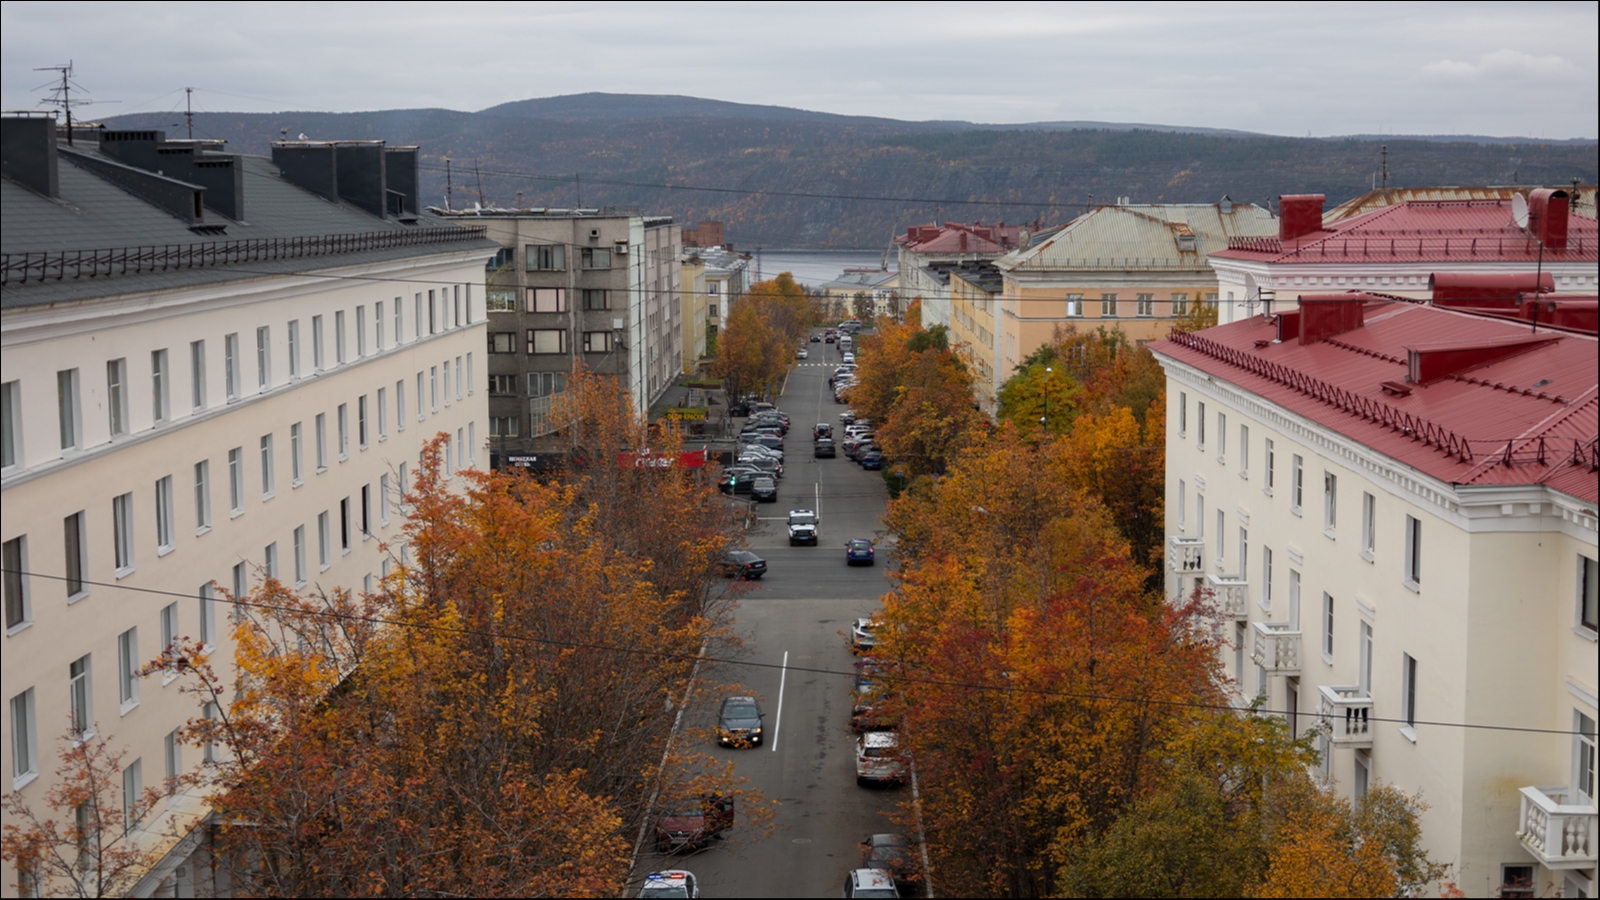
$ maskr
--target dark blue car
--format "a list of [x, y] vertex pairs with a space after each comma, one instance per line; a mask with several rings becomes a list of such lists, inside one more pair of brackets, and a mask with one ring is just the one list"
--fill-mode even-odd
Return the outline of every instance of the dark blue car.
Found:
[[852, 539], [846, 544], [847, 552], [847, 565], [855, 565], [859, 563], [866, 565], [874, 565], [875, 559], [873, 544], [869, 541], [864, 539]]

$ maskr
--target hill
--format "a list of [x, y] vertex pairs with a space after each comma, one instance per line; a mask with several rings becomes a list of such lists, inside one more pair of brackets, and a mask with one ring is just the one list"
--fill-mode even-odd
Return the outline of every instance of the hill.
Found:
[[[1066, 122], [995, 126], [964, 122], [911, 122], [672, 96], [584, 94], [507, 103], [477, 112], [425, 109], [340, 113], [195, 114], [196, 136], [224, 138], [239, 152], [266, 153], [281, 133], [324, 139], [378, 138], [421, 147], [425, 204], [444, 205], [448, 156], [456, 206], [491, 205], [618, 207], [674, 216], [684, 223], [719, 218], [738, 245], [792, 248], [881, 248], [908, 224], [933, 220], [1063, 221], [1090, 204], [1126, 195], [1134, 202], [1211, 202], [1226, 193], [1238, 201], [1265, 202], [1281, 193], [1322, 192], [1335, 204], [1368, 189], [1379, 167], [1379, 143], [1388, 144], [1391, 185], [1563, 183], [1575, 177], [1592, 183], [1600, 174], [1595, 142], [1484, 142], [1427, 138], [1293, 138], [1209, 129]], [[178, 129], [171, 113], [134, 115], [107, 120], [112, 127]]]

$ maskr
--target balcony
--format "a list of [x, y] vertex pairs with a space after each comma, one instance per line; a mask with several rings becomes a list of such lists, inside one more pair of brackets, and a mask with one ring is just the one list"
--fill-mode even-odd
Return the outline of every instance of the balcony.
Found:
[[1199, 537], [1173, 536], [1169, 538], [1168, 555], [1168, 566], [1171, 571], [1182, 574], [1200, 574], [1203, 570], [1204, 541]]
[[1300, 669], [1301, 632], [1297, 629], [1291, 630], [1288, 623], [1253, 622], [1252, 626], [1254, 633], [1252, 656], [1253, 663], [1264, 668], [1267, 673], [1289, 676], [1299, 676]]
[[1372, 737], [1369, 725], [1372, 703], [1370, 692], [1362, 691], [1358, 686], [1330, 686], [1324, 685], [1319, 687], [1321, 698], [1318, 714], [1319, 724], [1326, 732], [1333, 747], [1372, 748]]
[[1220, 610], [1224, 616], [1235, 619], [1242, 619], [1248, 617], [1248, 580], [1244, 574], [1208, 574], [1206, 578], [1207, 586], [1214, 594]]
[[1521, 787], [1521, 823], [1517, 835], [1524, 847], [1548, 869], [1563, 870], [1593, 868], [1597, 862], [1596, 843], [1597, 807], [1585, 796], [1565, 786], [1551, 787]]

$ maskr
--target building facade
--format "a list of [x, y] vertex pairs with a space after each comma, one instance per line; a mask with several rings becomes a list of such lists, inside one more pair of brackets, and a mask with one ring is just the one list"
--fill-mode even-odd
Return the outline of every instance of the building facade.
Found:
[[1525, 324], [1359, 294], [1302, 295], [1296, 311], [1244, 320], [1149, 345], [1167, 372], [1167, 590], [1185, 595], [1198, 585], [1213, 591], [1230, 640], [1223, 657], [1242, 707], [1255, 696], [1298, 735], [1313, 734], [1324, 755], [1318, 777], [1356, 802], [1378, 780], [1421, 794], [1430, 807], [1421, 817], [1424, 845], [1469, 896], [1493, 896], [1505, 885], [1523, 885], [1530, 895], [1594, 896], [1596, 863], [1595, 732], [1599, 662], [1596, 651], [1597, 345], [1593, 335], [1560, 331], [1531, 332]]
[[952, 223], [915, 225], [894, 239], [898, 255], [899, 291], [903, 307], [914, 301], [921, 301], [922, 326], [949, 325], [950, 312], [949, 281], [944, 269], [965, 261], [992, 260], [1018, 247], [1023, 228], [1001, 222], [995, 225]]
[[868, 320], [881, 316], [898, 319], [901, 309], [898, 291], [898, 273], [881, 269], [847, 269], [838, 278], [821, 285], [821, 290], [830, 312], [836, 312], [843, 318], [858, 318]]
[[[42, 814], [63, 741], [92, 732], [127, 750], [119, 786], [134, 793], [204, 765], [207, 751], [176, 741], [177, 729], [201, 712], [171, 679], [133, 674], [179, 636], [210, 645], [219, 677], [233, 681], [229, 594], [242, 595], [268, 575], [302, 591], [374, 590], [391, 565], [404, 560], [402, 491], [416, 471], [423, 442], [444, 434], [449, 473], [486, 464], [487, 406], [480, 384], [484, 342], [481, 271], [493, 244], [414, 209], [415, 148], [387, 148], [380, 142], [280, 142], [270, 158], [221, 153], [219, 144], [165, 140], [161, 132], [78, 132], [75, 148], [57, 147], [49, 119], [5, 118], [3, 323], [0, 328], [4, 438], [4, 753], [10, 788]], [[216, 890], [203, 867], [205, 802], [194, 791], [170, 796], [120, 838], [161, 857], [134, 892], [192, 896]], [[15, 895], [19, 873], [7, 868], [6, 893]]]
[[981, 410], [992, 417], [997, 413], [997, 396], [999, 387], [1009, 375], [997, 366], [997, 351], [1000, 343], [995, 324], [1003, 282], [1000, 272], [992, 262], [979, 261], [964, 263], [948, 270], [948, 290], [951, 308], [950, 331], [951, 344], [963, 350], [967, 364], [973, 367], [975, 401]]

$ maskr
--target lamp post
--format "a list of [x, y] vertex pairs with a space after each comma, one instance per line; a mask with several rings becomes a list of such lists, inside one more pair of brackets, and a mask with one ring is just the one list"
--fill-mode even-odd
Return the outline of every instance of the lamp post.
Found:
[[1053, 371], [1052, 367], [1047, 366], [1046, 371], [1046, 379], [1044, 387], [1044, 414], [1041, 418], [1041, 427], [1043, 433], [1047, 430], [1049, 390], [1051, 378]]

